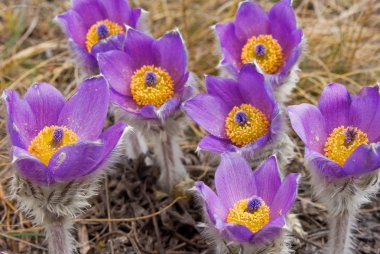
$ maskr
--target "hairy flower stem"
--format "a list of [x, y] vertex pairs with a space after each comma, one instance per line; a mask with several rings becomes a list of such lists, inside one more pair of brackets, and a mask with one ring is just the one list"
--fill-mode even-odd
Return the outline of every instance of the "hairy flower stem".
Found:
[[171, 193], [176, 185], [182, 180], [184, 180], [187, 174], [186, 170], [182, 163], [180, 159], [182, 156], [182, 152], [177, 141], [177, 137], [169, 135], [168, 132], [160, 131], [159, 135], [153, 135], [154, 148], [154, 152], [157, 157], [157, 161], [161, 169], [161, 173], [158, 182], [159, 186], [167, 193]]
[[50, 214], [50, 215], [45, 217], [44, 225], [46, 233], [46, 238], [48, 242], [48, 254], [70, 254], [74, 253], [73, 239], [70, 232], [71, 224], [67, 218], [63, 217], [58, 217]]
[[328, 254], [348, 254], [352, 253], [351, 250], [351, 232], [354, 225], [354, 213], [351, 211], [347, 211], [337, 216], [330, 215], [329, 225], [330, 225]]
[[142, 137], [141, 133], [136, 130], [134, 130], [135, 133], [131, 135], [130, 136], [128, 142], [126, 143], [127, 149], [127, 157], [131, 159], [135, 159], [139, 157], [139, 155], [144, 154], [146, 154], [148, 150], [148, 148], [145, 141], [143, 135]]

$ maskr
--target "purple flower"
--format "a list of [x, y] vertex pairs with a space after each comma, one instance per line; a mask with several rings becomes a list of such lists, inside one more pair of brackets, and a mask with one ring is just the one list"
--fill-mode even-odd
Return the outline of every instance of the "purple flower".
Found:
[[305, 145], [305, 160], [314, 172], [323, 177], [330, 179], [335, 179], [353, 176], [357, 176], [368, 173], [380, 167], [380, 147], [378, 143], [380, 140], [380, 96], [378, 87], [364, 87], [357, 96], [352, 96], [343, 85], [334, 83], [326, 86], [318, 102], [318, 107], [308, 104], [304, 104], [288, 107], [289, 114], [292, 126]]
[[269, 13], [265, 12], [260, 5], [254, 2], [247, 1], [241, 2], [237, 12], [235, 22], [230, 22], [223, 24], [218, 24], [214, 27], [219, 38], [221, 50], [223, 54], [221, 65], [227, 68], [232, 74], [237, 75], [244, 64], [255, 63], [266, 77], [276, 81], [276, 84], [280, 83], [283, 78], [287, 76], [298, 61], [303, 50], [302, 38], [303, 34], [302, 30], [297, 28], [296, 19], [290, 0], [281, 0], [273, 6]]
[[285, 224], [285, 217], [295, 201], [299, 174], [289, 174], [281, 183], [276, 157], [272, 156], [265, 161], [253, 172], [247, 161], [237, 154], [231, 153], [226, 153], [222, 155], [222, 160], [215, 174], [215, 180], [216, 194], [202, 182], [196, 182], [195, 187], [200, 197], [204, 202], [205, 216], [223, 237], [241, 243], [245, 243], [258, 244], [273, 240], [278, 236]]
[[51, 184], [74, 180], [89, 175], [104, 166], [122, 134], [125, 128], [125, 124], [121, 123], [116, 124], [106, 130], [102, 133], [107, 113], [109, 100], [109, 89], [105, 80], [100, 77], [94, 77], [83, 82], [74, 96], [66, 102], [64, 96], [54, 87], [46, 83], [33, 84], [22, 99], [15, 90], [5, 90], [3, 97], [7, 108], [7, 129], [12, 147], [13, 163], [21, 176], [34, 183]]
[[184, 43], [178, 31], [172, 31], [167, 33], [159, 39], [155, 39], [150, 36], [131, 28], [127, 32], [123, 51], [111, 51], [99, 54], [98, 59], [100, 70], [111, 86], [110, 91], [110, 99], [112, 103], [123, 109], [125, 113], [133, 118], [155, 120], [160, 119], [164, 119], [178, 110], [181, 102], [189, 96], [190, 87], [185, 86], [189, 76], [187, 69], [187, 55]]
[[84, 68], [95, 74], [98, 72], [98, 65], [96, 59], [96, 53], [103, 52], [115, 49], [121, 49], [125, 36], [126, 25], [136, 29], [142, 10], [138, 8], [132, 9], [127, 0], [73, 0], [73, 8], [64, 13], [57, 16], [59, 22], [69, 38], [69, 43], [71, 48], [76, 56], [77, 60], [82, 64]]
[[245, 157], [265, 147], [275, 136], [281, 130], [281, 118], [279, 112], [279, 106], [275, 101], [269, 87], [266, 84], [262, 75], [257, 72], [254, 66], [250, 65], [245, 65], [239, 75], [237, 81], [232, 79], [209, 76], [206, 77], [207, 94], [200, 94], [189, 100], [184, 105], [184, 109], [189, 116], [210, 134], [203, 138], [199, 144], [199, 148], [216, 153], [222, 153], [227, 151], [240, 153]]

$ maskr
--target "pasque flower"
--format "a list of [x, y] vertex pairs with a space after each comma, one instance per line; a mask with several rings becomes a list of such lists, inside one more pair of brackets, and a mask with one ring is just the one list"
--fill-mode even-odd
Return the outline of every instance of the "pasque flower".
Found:
[[135, 28], [138, 26], [142, 10], [138, 8], [131, 8], [129, 4], [128, 0], [73, 0], [73, 8], [64, 13], [57, 16], [57, 19], [69, 38], [70, 46], [79, 62], [83, 68], [95, 75], [98, 71], [98, 67], [96, 59], [96, 54], [114, 49], [121, 49], [124, 41], [126, 29], [126, 25]]
[[357, 96], [352, 96], [343, 85], [334, 83], [326, 86], [318, 102], [318, 107], [308, 104], [304, 104], [288, 107], [289, 116], [293, 128], [305, 144], [305, 160], [316, 173], [331, 180], [341, 178], [354, 177], [369, 173], [380, 167], [380, 147], [378, 143], [380, 139], [379, 131], [380, 123], [379, 117], [380, 113], [380, 96], [378, 87], [364, 87]]
[[247, 161], [235, 153], [224, 153], [221, 162], [215, 173], [215, 181], [216, 193], [212, 191], [209, 187], [202, 182], [195, 182], [195, 189], [203, 204], [206, 219], [222, 238], [240, 244], [246, 244], [261, 245], [276, 239], [285, 225], [285, 216], [292, 207], [296, 197], [297, 189], [297, 183], [299, 174], [289, 174], [282, 182], [281, 180], [275, 156], [271, 156], [265, 161], [253, 172]]
[[267, 14], [260, 5], [252, 1], [244, 1], [240, 3], [236, 16], [235, 21], [216, 25], [215, 30], [220, 42], [220, 47], [223, 54], [221, 65], [235, 75], [240, 71], [244, 64], [255, 63], [262, 73], [268, 78], [273, 80], [272, 85], [280, 85], [296, 65], [303, 51], [304, 46], [302, 42], [303, 34], [302, 30], [297, 28], [296, 19], [290, 0], [281, 0], [273, 6]]
[[12, 148], [13, 163], [21, 176], [29, 181], [40, 184], [47, 185], [75, 180], [92, 173], [107, 161], [108, 156], [116, 145], [125, 127], [124, 123], [119, 123], [111, 127], [102, 133], [108, 108], [109, 93], [106, 81], [100, 77], [95, 77], [84, 81], [75, 95], [67, 102], [62, 94], [54, 87], [46, 83], [33, 84], [22, 99], [15, 90], [5, 90], [4, 97], [7, 109], [7, 128]]
[[249, 156], [261, 150], [267, 145], [275, 140], [277, 135], [280, 133], [283, 125], [281, 117], [279, 113], [279, 106], [274, 99], [270, 88], [265, 82], [264, 77], [256, 71], [255, 67], [251, 65], [247, 65], [242, 68], [237, 81], [232, 79], [212, 76], [206, 76], [207, 93], [197, 95], [184, 104], [184, 109], [189, 116], [210, 134], [203, 138], [198, 145], [200, 149], [215, 153], [232, 152], [240, 153], [245, 157]]

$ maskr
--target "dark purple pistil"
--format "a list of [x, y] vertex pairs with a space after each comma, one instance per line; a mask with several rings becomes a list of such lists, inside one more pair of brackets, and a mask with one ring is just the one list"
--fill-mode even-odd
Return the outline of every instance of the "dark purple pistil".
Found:
[[353, 127], [348, 127], [345, 131], [345, 138], [344, 145], [347, 147], [351, 145], [352, 145], [356, 138], [357, 133], [357, 129]]
[[265, 55], [267, 50], [265, 46], [266, 45], [261, 44], [257, 44], [255, 47], [255, 52], [257, 56], [263, 56]]
[[52, 145], [56, 147], [60, 146], [62, 143], [62, 142], [64, 135], [64, 130], [62, 128], [58, 127], [54, 129], [52, 140]]
[[157, 75], [153, 72], [150, 71], [145, 74], [145, 84], [148, 86], [153, 86], [157, 84]]
[[108, 37], [109, 33], [109, 31], [106, 25], [107, 24], [100, 24], [97, 28], [97, 33], [99, 37], [99, 38], [104, 39]]
[[246, 211], [250, 213], [256, 212], [261, 206], [262, 204], [261, 199], [255, 196], [256, 197], [252, 197], [249, 201], [247, 205]]
[[242, 111], [237, 111], [239, 112], [236, 112], [235, 116], [235, 120], [239, 125], [243, 125], [247, 123], [248, 121], [248, 116], [246, 112]]

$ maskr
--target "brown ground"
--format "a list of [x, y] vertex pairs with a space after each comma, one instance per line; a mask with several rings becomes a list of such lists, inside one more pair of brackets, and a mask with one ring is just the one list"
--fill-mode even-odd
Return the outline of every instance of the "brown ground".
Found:
[[[81, 254], [88, 253], [201, 253], [207, 249], [207, 244], [200, 236], [196, 224], [202, 219], [192, 200], [179, 199], [173, 200], [159, 192], [154, 185], [158, 174], [158, 168], [144, 166], [142, 158], [117, 169], [105, 181], [100, 195], [92, 200], [93, 206], [82, 219], [77, 220], [75, 233], [81, 244], [79, 249]], [[294, 0], [300, 23], [308, 39], [309, 49], [301, 65], [302, 70], [300, 82], [289, 104], [304, 102], [315, 103], [325, 84], [332, 82], [345, 83], [351, 91], [357, 92], [362, 85], [374, 84], [380, 80], [380, 2], [375, 0]], [[65, 36], [52, 21], [53, 17], [70, 6], [69, 1], [47, 0], [1, 0], [0, 5], [0, 89], [13, 88], [23, 92], [34, 82], [43, 81], [54, 84], [69, 97], [75, 89], [78, 72], [67, 50]], [[186, 40], [189, 53], [189, 68], [202, 78], [204, 73], [217, 74], [215, 67], [219, 59], [213, 34], [209, 27], [217, 22], [229, 20], [234, 16], [238, 1], [216, 0], [133, 0], [133, 4], [149, 9], [153, 35], [159, 36], [169, 29], [179, 27]], [[6, 199], [8, 178], [11, 173], [4, 127], [4, 111], [2, 103], [2, 113], [0, 121], [0, 249], [14, 253], [45, 253], [44, 234], [40, 227], [35, 227], [21, 214], [16, 211], [12, 202]], [[306, 176], [302, 182], [294, 211], [298, 214], [307, 236], [298, 240], [297, 253], [316, 253], [326, 242], [327, 229], [325, 208], [313, 200]], [[361, 210], [357, 235], [357, 253], [378, 253], [380, 248], [380, 207], [377, 199]], [[186, 140], [181, 144], [184, 151], [189, 172], [194, 179], [201, 179], [212, 185], [213, 168], [200, 160], [194, 152], [197, 142], [204, 132], [191, 123]], [[302, 148], [290, 167], [291, 171], [305, 172], [302, 163]], [[123, 218], [123, 222], [115, 222], [108, 218]], [[271, 3], [259, 1], [269, 8]]]

